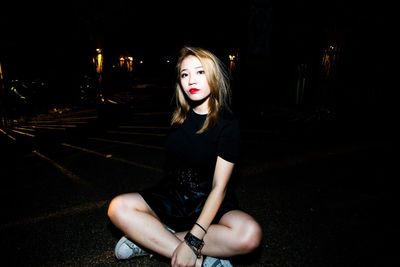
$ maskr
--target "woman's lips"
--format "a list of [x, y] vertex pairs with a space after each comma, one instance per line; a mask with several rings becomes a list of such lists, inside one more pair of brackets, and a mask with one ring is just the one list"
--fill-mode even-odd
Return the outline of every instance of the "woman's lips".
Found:
[[189, 93], [192, 94], [194, 94], [198, 92], [199, 91], [201, 90], [196, 88], [191, 88], [190, 90], [189, 88]]

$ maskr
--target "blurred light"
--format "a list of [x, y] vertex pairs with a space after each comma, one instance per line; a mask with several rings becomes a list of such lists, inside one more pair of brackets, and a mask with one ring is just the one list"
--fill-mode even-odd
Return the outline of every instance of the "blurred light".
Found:
[[101, 72], [102, 74], [103, 66], [103, 60], [102, 49], [98, 48], [96, 50], [97, 54], [95, 58], [94, 59], [94, 63], [96, 68], [96, 72], [100, 74]]
[[232, 54], [230, 54], [228, 55], [229, 59], [229, 68], [232, 72], [236, 67], [236, 55]]
[[0, 80], [3, 80], [3, 74], [1, 62], [0, 64]]
[[127, 63], [127, 68], [128, 72], [132, 72], [133, 70], [133, 57], [128, 56], [127, 59], [127, 61], [126, 65]]
[[322, 67], [326, 77], [331, 77], [333, 74], [334, 69], [337, 62], [338, 50], [338, 46], [330, 45], [323, 49], [323, 52], [321, 60]]
[[119, 58], [119, 67], [121, 68], [125, 68], [128, 72], [132, 72], [133, 70], [133, 57], [129, 56], [128, 56], [121, 55]]

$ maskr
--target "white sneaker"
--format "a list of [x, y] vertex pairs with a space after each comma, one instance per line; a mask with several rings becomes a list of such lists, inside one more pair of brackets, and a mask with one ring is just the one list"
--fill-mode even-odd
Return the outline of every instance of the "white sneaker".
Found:
[[134, 257], [145, 256], [149, 255], [152, 256], [150, 253], [144, 250], [125, 237], [124, 235], [117, 243], [114, 250], [115, 254], [115, 257], [120, 260], [126, 260]]
[[233, 267], [229, 260], [224, 260], [222, 259], [209, 256], [206, 256], [203, 262], [203, 267]]
[[[152, 257], [153, 255], [141, 248], [135, 244], [125, 236], [123, 236], [117, 243], [114, 250], [115, 255], [117, 259], [121, 260], [125, 260], [133, 258], [133, 257], [148, 256]], [[170, 228], [166, 226], [165, 226], [170, 232], [175, 233], [175, 231]]]

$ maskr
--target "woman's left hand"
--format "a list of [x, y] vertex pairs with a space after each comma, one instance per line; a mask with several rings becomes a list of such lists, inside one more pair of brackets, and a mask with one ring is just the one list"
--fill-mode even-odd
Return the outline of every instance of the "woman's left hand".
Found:
[[195, 266], [197, 258], [197, 257], [188, 245], [183, 241], [175, 250], [172, 256], [171, 261], [171, 266], [174, 267], [191, 267]]

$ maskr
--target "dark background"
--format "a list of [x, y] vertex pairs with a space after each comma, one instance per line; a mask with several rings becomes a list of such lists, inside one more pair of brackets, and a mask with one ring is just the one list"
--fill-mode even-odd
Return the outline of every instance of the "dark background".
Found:
[[[1, 60], [6, 81], [19, 78], [30, 79], [40, 78], [48, 80], [54, 103], [68, 99], [72, 102], [82, 76], [93, 71], [92, 58], [97, 47], [102, 47], [104, 55], [105, 75], [111, 68], [111, 61], [123, 53], [128, 53], [135, 58], [141, 58], [151, 63], [144, 76], [154, 78], [154, 82], [172, 84], [174, 78], [174, 64], [162, 65], [166, 59], [174, 60], [180, 47], [185, 44], [200, 46], [210, 49], [228, 64], [227, 55], [236, 50], [239, 55], [234, 75], [234, 90], [237, 108], [263, 113], [273, 106], [305, 109], [314, 112], [322, 112], [322, 116], [335, 113], [336, 117], [370, 121], [391, 120], [394, 108], [393, 87], [391, 83], [390, 64], [394, 50], [392, 26], [391, 7], [383, 2], [347, 1], [316, 1], [294, 0], [283, 1], [265, 0], [231, 1], [148, 1], [104, 0], [100, 1], [4, 1], [1, 10]], [[324, 72], [322, 63], [324, 52], [332, 44], [335, 48], [329, 77]], [[295, 98], [297, 82], [303, 78], [305, 82], [304, 94], [300, 100]]]
[[[0, 137], [2, 192], [3, 203], [0, 245], [6, 259], [12, 259], [14, 266], [148, 266], [160, 266], [161, 261], [145, 258], [124, 262], [115, 261], [113, 247], [122, 234], [111, 227], [106, 215], [107, 204], [117, 193], [135, 191], [151, 184], [160, 177], [159, 167], [164, 155], [160, 149], [169, 120], [168, 103], [171, 97], [175, 75], [174, 62], [180, 47], [185, 44], [208, 47], [229, 65], [227, 54], [237, 53], [236, 67], [232, 69], [234, 108], [241, 117], [243, 156], [236, 176], [240, 203], [260, 221], [266, 234], [261, 249], [249, 257], [235, 259], [234, 266], [393, 266], [396, 261], [398, 228], [396, 212], [398, 200], [395, 164], [397, 85], [394, 81], [397, 49], [394, 8], [384, 1], [307, 1], [303, 0], [195, 1], [134, 1], [110, 0], [104, 1], [14, 1], [1, 1], [0, 10], [0, 61], [4, 78], [0, 82]], [[136, 64], [131, 74], [112, 67], [121, 55], [132, 55]], [[104, 66], [101, 83], [92, 63], [96, 48], [103, 48]], [[94, 102], [100, 92], [106, 100], [116, 100], [120, 105]], [[28, 97], [24, 100], [16, 94], [15, 88]], [[136, 63], [144, 60], [143, 68]]]

